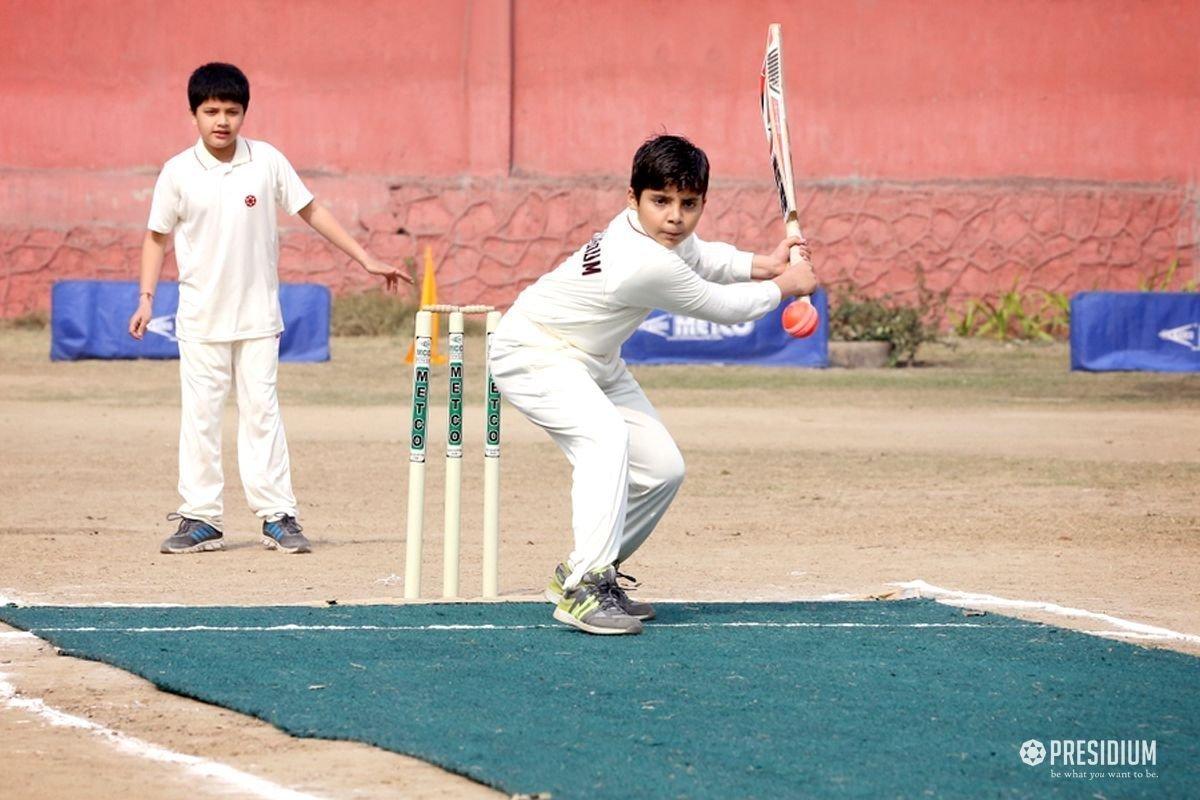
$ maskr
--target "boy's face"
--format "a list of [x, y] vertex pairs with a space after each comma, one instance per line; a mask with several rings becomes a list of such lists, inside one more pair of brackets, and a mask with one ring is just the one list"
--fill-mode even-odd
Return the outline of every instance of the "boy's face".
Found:
[[704, 197], [697, 192], [677, 189], [673, 184], [661, 189], [644, 189], [639, 199], [631, 187], [628, 191], [627, 200], [630, 208], [636, 210], [640, 222], [646, 233], [659, 243], [668, 248], [676, 247], [693, 232], [699, 221], [704, 207]]
[[231, 152], [235, 148], [237, 135], [244, 120], [244, 110], [242, 104], [211, 98], [198, 105], [194, 115], [194, 120], [204, 144], [213, 153]]

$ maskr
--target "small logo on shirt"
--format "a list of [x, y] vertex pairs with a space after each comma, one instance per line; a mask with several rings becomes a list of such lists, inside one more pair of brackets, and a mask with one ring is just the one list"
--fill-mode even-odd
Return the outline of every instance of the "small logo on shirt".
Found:
[[582, 275], [587, 276], [601, 272], [600, 262], [601, 260], [601, 241], [603, 237], [603, 232], [598, 232], [593, 237], [584, 250], [582, 266]]
[[258, 201], [254, 195], [247, 195], [244, 201], [247, 207], [254, 207]]

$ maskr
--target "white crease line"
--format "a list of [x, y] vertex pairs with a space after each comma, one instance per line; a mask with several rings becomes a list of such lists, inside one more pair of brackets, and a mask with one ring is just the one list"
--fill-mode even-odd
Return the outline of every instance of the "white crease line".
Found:
[[[640, 598], [655, 603], [667, 603], [681, 605], [695, 605], [716, 604], [738, 606], [776, 604], [813, 603], [832, 603], [850, 601], [867, 601], [873, 599], [862, 595], [839, 593], [833, 593], [817, 596], [760, 596], [736, 599], [707, 597], [698, 598], [694, 597], [684, 598], [680, 597], [658, 596], [651, 594], [639, 594]], [[532, 602], [544, 602], [542, 596], [531, 598]]]
[[742, 621], [722, 623], [654, 623], [653, 628], [696, 628], [741, 627], [796, 628], [962, 628], [983, 628], [1016, 627], [1021, 626], [972, 623], [882, 623], [826, 623], [800, 622], [782, 623]]
[[[351, 632], [356, 631], [411, 632], [499, 631], [543, 629], [565, 631], [565, 626], [550, 624], [509, 625], [479, 624], [442, 624], [399, 626], [362, 625], [358, 626], [336, 625], [307, 625], [288, 624], [272, 626], [213, 626], [209, 625], [144, 627], [54, 627], [32, 628], [33, 634], [54, 633], [123, 633], [254, 632]], [[1001, 628], [1024, 627], [1021, 625], [1001, 625], [993, 623], [938, 622], [924, 623], [868, 623], [846, 622], [839, 623], [733, 621], [729, 622], [653, 623], [654, 628], [836, 628]]]
[[1170, 640], [1171, 636], [1163, 634], [1128, 631], [1105, 631], [1096, 630], [1083, 632], [1100, 637], [1118, 639], [1132, 639], [1156, 641], [1165, 641]]
[[54, 726], [81, 729], [101, 738], [121, 753], [158, 762], [183, 766], [186, 772], [203, 779], [221, 781], [238, 790], [271, 800], [320, 800], [317, 796], [295, 791], [221, 763], [172, 751], [51, 707], [39, 698], [28, 698], [19, 696], [14, 686], [6, 681], [7, 675], [0, 673], [0, 699], [6, 707], [38, 716]]
[[27, 631], [0, 631], [0, 643], [10, 640], [21, 640], [25, 639], [36, 638], [34, 634]]
[[956, 607], [979, 607], [983, 606], [1036, 611], [1067, 617], [1097, 620], [1119, 628], [1120, 632], [1110, 632], [1084, 631], [1094, 635], [1152, 639], [1166, 641], [1177, 641], [1200, 645], [1200, 636], [1144, 624], [1102, 613], [1064, 606], [1047, 602], [1008, 599], [992, 595], [956, 591], [934, 586], [922, 580], [888, 584], [905, 590], [915, 597], [928, 597]]

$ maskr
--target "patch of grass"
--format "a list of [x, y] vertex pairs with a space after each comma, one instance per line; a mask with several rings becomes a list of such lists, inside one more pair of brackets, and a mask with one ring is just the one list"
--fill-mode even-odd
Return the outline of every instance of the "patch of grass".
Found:
[[381, 290], [371, 290], [362, 293], [342, 295], [334, 298], [332, 306], [331, 331], [332, 336], [391, 336], [398, 335], [412, 337], [416, 307], [410, 299], [387, 293]]
[[[413, 335], [417, 306], [411, 298], [386, 293], [382, 290], [372, 290], [361, 293], [343, 295], [333, 298], [331, 319], [331, 335], [337, 337], [388, 336], [398, 336], [410, 339]], [[482, 315], [468, 315], [465, 320], [464, 329], [467, 334], [481, 334], [486, 326]], [[438, 314], [439, 333], [444, 337], [446, 328], [446, 314]]]
[[1021, 406], [1033, 404], [1071, 404], [1083, 406], [1134, 405], [1145, 404], [1184, 408], [1200, 405], [1200, 374], [1142, 373], [1086, 373], [1070, 371], [1069, 345], [1062, 342], [997, 342], [984, 339], [948, 339], [923, 344], [916, 356], [925, 368], [914, 370], [820, 370], [727, 366], [635, 366], [632, 371], [657, 404], [684, 404], [746, 402], [776, 403], [784, 396], [799, 403], [828, 404], [850, 403], [869, 406], [887, 405], [901, 409], [908, 405], [950, 407], [968, 405]]
[[[896, 370], [825, 370], [739, 366], [633, 366], [633, 372], [657, 406], [723, 405], [745, 407], [740, 413], [752, 413], [755, 406], [793, 405], [802, 414], [806, 405], [855, 405], [892, 408], [978, 406], [1009, 407], [1052, 406], [1197, 408], [1200, 404], [1200, 373], [1086, 373], [1069, 371], [1069, 347], [1063, 342], [999, 342], [983, 339], [949, 339], [922, 345], [917, 355], [924, 368]], [[0, 394], [13, 401], [75, 401], [114, 406], [177, 405], [179, 389], [177, 361], [89, 361], [50, 363], [46, 332], [30, 330], [0, 330]], [[403, 361], [412, 338], [399, 335], [387, 337], [335, 337], [331, 343], [333, 361], [320, 364], [281, 364], [279, 384], [285, 412], [292, 405], [388, 406], [397, 410], [396, 425], [404, 429], [413, 368]], [[468, 396], [471, 403], [481, 402], [483, 337], [479, 332], [467, 335]], [[431, 378], [441, 398], [445, 379], [445, 366], [438, 366]]]
[[0, 320], [0, 329], [13, 330], [25, 330], [36, 331], [45, 330], [49, 325], [50, 320], [48, 312], [42, 311], [31, 311], [19, 316]]

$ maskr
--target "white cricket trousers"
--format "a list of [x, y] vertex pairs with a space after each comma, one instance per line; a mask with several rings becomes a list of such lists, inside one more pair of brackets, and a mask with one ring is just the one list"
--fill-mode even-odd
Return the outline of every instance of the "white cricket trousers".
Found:
[[572, 465], [572, 521], [574, 548], [567, 561], [573, 570], [564, 588], [573, 589], [586, 572], [628, 559], [653, 531], [674, 498], [684, 478], [684, 459], [659, 416], [618, 355], [602, 360], [558, 339], [517, 312], [508, 311], [492, 338], [490, 365], [498, 388], [505, 399], [553, 438]]
[[231, 384], [235, 387], [238, 416], [238, 466], [248, 504], [257, 516], [267, 521], [285, 515], [298, 515], [292, 488], [288, 450], [276, 391], [279, 338], [271, 336], [230, 342], [202, 343], [180, 341], [181, 413], [178, 489], [183, 501], [177, 512], [185, 517], [205, 521], [223, 531], [222, 413]]

